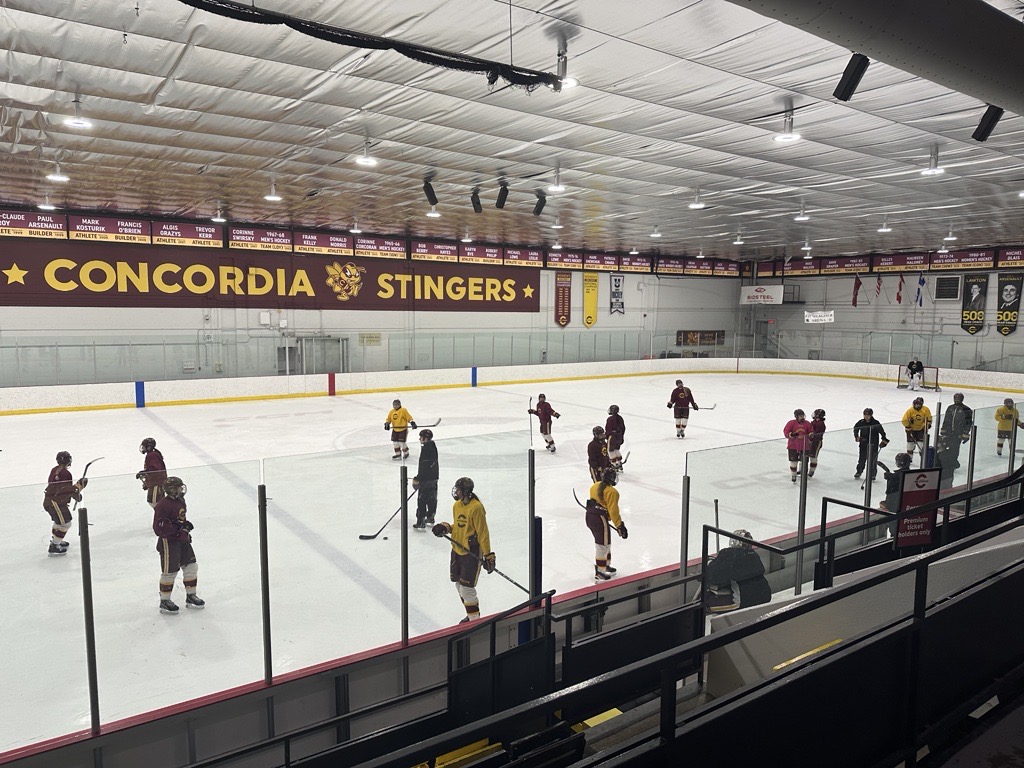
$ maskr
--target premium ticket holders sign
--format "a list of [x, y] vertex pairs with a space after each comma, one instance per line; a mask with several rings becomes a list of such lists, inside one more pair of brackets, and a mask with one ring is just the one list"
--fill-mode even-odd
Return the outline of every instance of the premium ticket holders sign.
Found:
[[[902, 513], [938, 500], [941, 468], [934, 467], [925, 469], [906, 471], [903, 475], [898, 510]], [[899, 521], [896, 543], [896, 547], [919, 546], [926, 546], [932, 543], [936, 517], [936, 509], [921, 514], [908, 516]]]

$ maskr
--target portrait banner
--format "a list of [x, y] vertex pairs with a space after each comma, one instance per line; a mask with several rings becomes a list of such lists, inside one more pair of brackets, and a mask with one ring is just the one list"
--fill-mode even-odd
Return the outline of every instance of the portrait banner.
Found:
[[996, 318], [996, 328], [999, 335], [1007, 336], [1015, 332], [1017, 328], [1020, 301], [1024, 279], [1024, 274], [1015, 274], [999, 273], [998, 278], [998, 300]]
[[554, 318], [556, 324], [560, 327], [565, 327], [569, 324], [571, 316], [571, 301], [572, 273], [567, 271], [557, 271], [555, 275], [555, 285]]
[[588, 271], [583, 273], [583, 322], [585, 327], [589, 328], [596, 324], [598, 311], [598, 299], [599, 273]]
[[988, 274], [980, 274], [978, 275], [964, 275], [963, 282], [964, 287], [962, 301], [961, 326], [967, 333], [973, 335], [984, 329], [985, 321], [985, 308], [988, 279]]
[[624, 288], [625, 276], [620, 273], [614, 273], [609, 275], [610, 281], [610, 314], [624, 314]]

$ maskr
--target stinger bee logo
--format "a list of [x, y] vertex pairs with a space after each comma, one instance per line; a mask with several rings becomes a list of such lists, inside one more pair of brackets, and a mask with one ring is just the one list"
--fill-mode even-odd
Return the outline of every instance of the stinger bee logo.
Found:
[[366, 272], [364, 267], [355, 265], [351, 261], [342, 267], [337, 261], [330, 265], [326, 266], [328, 277], [325, 283], [337, 294], [336, 298], [340, 301], [346, 301], [357, 296], [363, 284], [361, 274]]

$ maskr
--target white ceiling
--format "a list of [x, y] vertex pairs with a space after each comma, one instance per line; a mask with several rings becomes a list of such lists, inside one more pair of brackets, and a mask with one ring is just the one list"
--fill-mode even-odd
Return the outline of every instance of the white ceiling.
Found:
[[[567, 44], [569, 72], [582, 86], [563, 90], [489, 87], [484, 75], [436, 68], [389, 50], [357, 49], [317, 39], [285, 27], [234, 20], [173, 0], [0, 0], [0, 206], [34, 206], [45, 194], [67, 209], [207, 219], [221, 202], [230, 221], [345, 229], [357, 216], [364, 231], [453, 239], [467, 231], [479, 241], [552, 244], [554, 216], [560, 215], [562, 244], [599, 250], [658, 249], [665, 254], [704, 254], [746, 259], [799, 254], [806, 237], [818, 256], [890, 250], [936, 250], [952, 225], [959, 247], [1024, 243], [1024, 118], [1008, 110], [987, 143], [970, 139], [993, 91], [966, 94], [895, 68], [874, 57], [854, 98], [844, 103], [831, 96], [852, 52], [830, 41], [829, 20], [809, 20], [819, 37], [754, 12], [738, 0], [389, 0], [250, 0], [240, 3], [335, 27], [553, 73], [560, 39]], [[1024, 52], [1024, 32], [1018, 0], [930, 0], [932, 5], [1014, 13], [1008, 39]], [[974, 73], [1009, 104], [1024, 104], [1024, 77], [1019, 70], [1006, 86], [982, 71]], [[790, 104], [803, 140], [791, 145], [773, 142]], [[973, 51], [939, 41], [939, 58], [970, 70]], [[552, 181], [557, 164], [567, 191], [548, 194], [545, 210], [534, 217], [535, 195]], [[928, 48], [930, 13], [923, 12], [906, 47]], [[443, 218], [429, 220], [422, 182], [430, 174]], [[937, 178], [919, 175], [935, 145], [946, 172]], [[74, 114], [76, 93], [91, 130], [70, 129], [63, 118]], [[369, 169], [355, 163], [366, 136], [379, 165]], [[979, 39], [992, 23], [962, 24], [964, 41]], [[500, 176], [511, 191], [504, 211], [493, 208]], [[56, 160], [72, 180], [62, 184], [46, 180]], [[485, 211], [475, 215], [468, 199], [477, 185]], [[282, 203], [263, 201], [273, 178]], [[689, 210], [698, 186], [707, 209]], [[857, 4], [869, 21], [879, 22], [879, 11]], [[802, 202], [811, 219], [793, 222]], [[876, 233], [885, 215], [894, 232]], [[741, 229], [745, 245], [731, 244]], [[656, 224], [664, 237], [648, 237]]]

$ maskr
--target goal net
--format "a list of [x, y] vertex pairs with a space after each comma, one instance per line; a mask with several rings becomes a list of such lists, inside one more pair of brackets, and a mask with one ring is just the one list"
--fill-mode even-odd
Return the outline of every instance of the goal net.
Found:
[[[941, 391], [939, 384], [939, 368], [930, 366], [925, 366], [922, 376], [922, 380], [919, 386], [923, 389]], [[896, 367], [896, 383], [898, 388], [909, 388], [909, 376], [907, 368], [904, 364]]]

